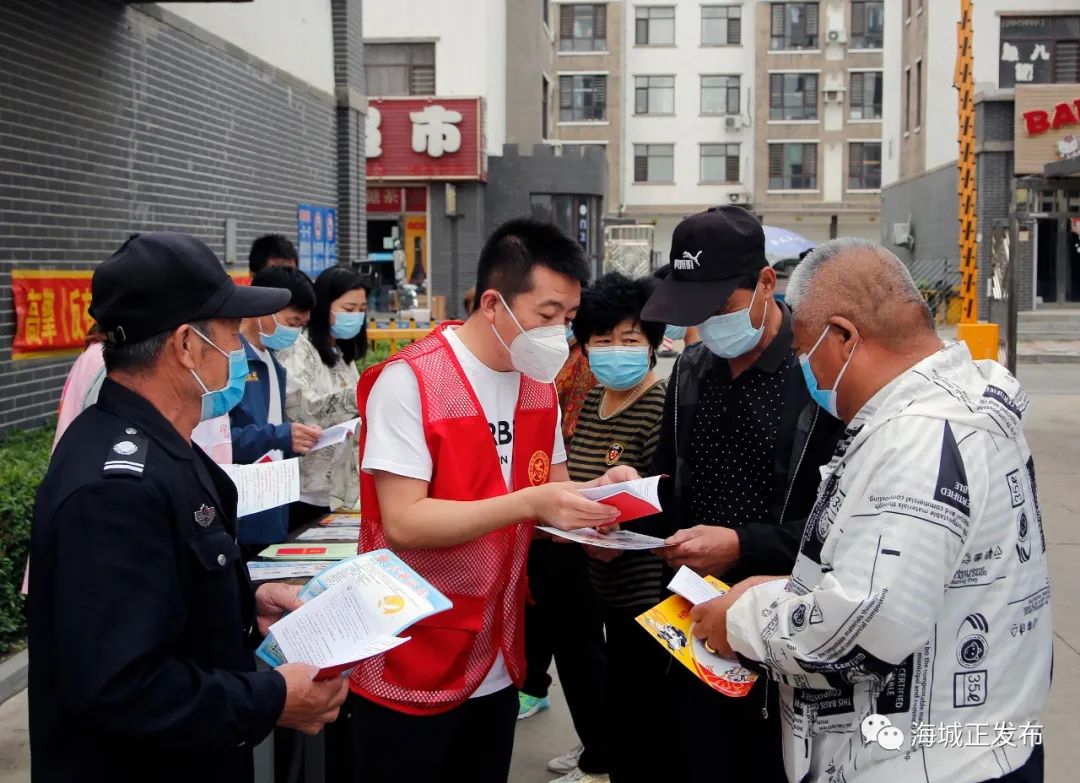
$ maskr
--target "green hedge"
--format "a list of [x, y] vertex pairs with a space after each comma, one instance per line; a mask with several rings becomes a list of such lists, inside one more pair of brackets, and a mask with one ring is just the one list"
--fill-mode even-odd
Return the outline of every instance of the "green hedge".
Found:
[[43, 479], [48, 465], [54, 430], [52, 425], [31, 430], [11, 433], [0, 439], [0, 654], [5, 654], [24, 640], [26, 626], [25, 599], [20, 593], [29, 545], [30, 527], [37, 488]]

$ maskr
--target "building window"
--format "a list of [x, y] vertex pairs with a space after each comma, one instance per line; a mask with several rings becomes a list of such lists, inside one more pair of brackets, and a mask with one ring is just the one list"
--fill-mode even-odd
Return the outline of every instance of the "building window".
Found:
[[778, 190], [817, 190], [817, 143], [770, 143], [769, 148], [769, 189]]
[[773, 2], [771, 6], [771, 38], [770, 49], [775, 50], [817, 49], [819, 44], [819, 8], [817, 2]]
[[644, 115], [674, 115], [674, 76], [635, 76], [635, 114]]
[[674, 45], [675, 15], [675, 8], [671, 6], [640, 6], [635, 8], [635, 44], [640, 45]]
[[434, 95], [436, 90], [435, 65], [435, 43], [366, 43], [363, 47], [367, 93], [372, 96], [422, 96]]
[[701, 80], [701, 115], [736, 115], [740, 113], [741, 87], [740, 75], [702, 75]]
[[918, 60], [915, 65], [914, 87], [915, 91], [914, 103], [915, 121], [915, 129], [921, 128], [922, 112], [922, 61]]
[[550, 82], [547, 76], [542, 75], [542, 132], [541, 137], [544, 141], [550, 137], [550, 93], [551, 87]]
[[607, 51], [606, 23], [606, 4], [570, 4], [561, 6], [559, 48], [563, 52], [580, 52]]
[[603, 75], [560, 75], [560, 122], [571, 122], [606, 121], [606, 95], [607, 77]]
[[1007, 16], [1001, 18], [999, 77], [999, 87], [1008, 88], [1023, 84], [1080, 83], [1080, 16], [1033, 16], [1029, 17]]
[[707, 46], [741, 45], [741, 6], [702, 6], [702, 27], [701, 31], [702, 45]]
[[740, 144], [701, 144], [700, 149], [700, 183], [705, 184], [728, 184], [740, 182]]
[[882, 118], [882, 100], [883, 74], [879, 72], [851, 72], [850, 101], [850, 120], [877, 120]]
[[879, 190], [881, 186], [881, 154], [882, 146], [880, 142], [854, 142], [849, 145], [849, 165], [848, 190]]
[[674, 179], [674, 144], [634, 144], [634, 183], [672, 183]]
[[911, 127], [911, 70], [909, 66], [905, 71], [903, 122], [903, 128], [905, 133], [909, 132]]
[[542, 10], [542, 19], [545, 25], [550, 26], [550, 0], [541, 0]]
[[775, 73], [770, 75], [770, 120], [816, 120], [818, 116], [818, 75], [814, 73]]
[[854, 0], [851, 4], [851, 49], [883, 49], [884, 31], [884, 0]]

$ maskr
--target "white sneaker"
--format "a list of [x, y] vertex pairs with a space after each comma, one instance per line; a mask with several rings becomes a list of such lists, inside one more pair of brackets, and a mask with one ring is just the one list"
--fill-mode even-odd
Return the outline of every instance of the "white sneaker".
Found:
[[584, 750], [583, 744], [579, 744], [565, 754], [548, 762], [547, 769], [552, 772], [565, 774], [570, 773], [577, 769], [579, 760]]
[[585, 773], [579, 768], [575, 768], [565, 775], [550, 782], [551, 783], [610, 783], [610, 778], [608, 774], [599, 774]]

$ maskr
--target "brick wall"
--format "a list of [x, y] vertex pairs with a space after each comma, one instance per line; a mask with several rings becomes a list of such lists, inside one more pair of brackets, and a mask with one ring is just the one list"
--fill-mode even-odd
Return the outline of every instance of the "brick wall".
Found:
[[[342, 108], [341, 86], [349, 79], [362, 94], [359, 1], [335, 0], [335, 36], [353, 47], [335, 60], [339, 96], [324, 93], [150, 5], [122, 5], [102, 0], [4, 0], [0, 5], [0, 430], [37, 424], [54, 412], [70, 360], [11, 360], [10, 346], [15, 326], [9, 275], [12, 268], [87, 268], [109, 256], [131, 231], [178, 230], [198, 235], [223, 256], [225, 218], [238, 221], [238, 266], [245, 267], [247, 248], [254, 237], [270, 230], [295, 235], [297, 202], [336, 204], [341, 196], [342, 259], [360, 256], [364, 247], [362, 116], [354, 109]], [[351, 178], [339, 174], [339, 154], [349, 155], [343, 166], [357, 173]]]

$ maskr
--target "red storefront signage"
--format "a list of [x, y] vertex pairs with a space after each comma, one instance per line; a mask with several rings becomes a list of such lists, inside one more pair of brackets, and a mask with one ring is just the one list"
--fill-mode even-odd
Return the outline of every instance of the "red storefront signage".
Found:
[[1029, 134], [1035, 136], [1054, 130], [1059, 130], [1066, 127], [1080, 125], [1080, 99], [1076, 99], [1071, 103], [1063, 102], [1058, 104], [1050, 111], [1042, 109], [1031, 110], [1023, 113], [1023, 117]]
[[[88, 333], [94, 322], [90, 314], [92, 270], [16, 270], [11, 271], [11, 281], [16, 317], [16, 330], [12, 345], [12, 359], [26, 359], [70, 355], [81, 351]], [[250, 275], [243, 273], [233, 276], [237, 284], [250, 284]]]
[[366, 122], [366, 156], [368, 180], [486, 180], [486, 164], [484, 148], [483, 103], [481, 98], [432, 98], [382, 98], [370, 100]]

